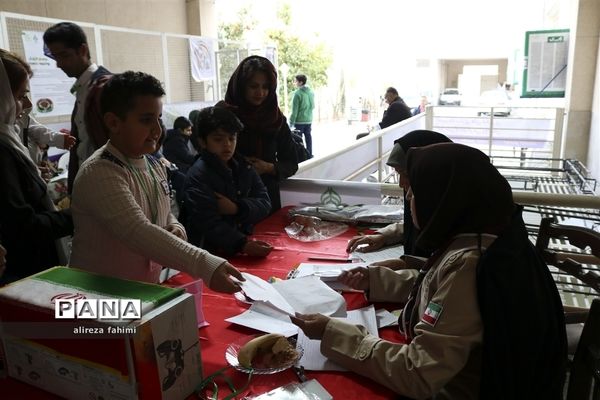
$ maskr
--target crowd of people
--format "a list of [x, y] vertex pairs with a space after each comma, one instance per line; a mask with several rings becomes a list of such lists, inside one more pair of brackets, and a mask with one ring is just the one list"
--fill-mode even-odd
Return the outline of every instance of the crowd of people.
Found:
[[[48, 52], [67, 75], [78, 79], [72, 89], [76, 99], [70, 132], [63, 132], [64, 147], [70, 147], [69, 186], [72, 207], [58, 211], [49, 197], [47, 187], [25, 143], [21, 120], [31, 106], [27, 92], [32, 68], [17, 55], [0, 49], [0, 252], [1, 283], [8, 283], [56, 265], [66, 265], [112, 276], [157, 283], [162, 267], [173, 267], [200, 278], [214, 291], [229, 293], [240, 291], [241, 273], [223, 257], [239, 253], [265, 258], [272, 249], [269, 244], [251, 239], [252, 226], [281, 207], [279, 183], [297, 171], [298, 161], [290, 125], [302, 131], [311, 152], [310, 127], [314, 103], [304, 75], [296, 75], [298, 90], [289, 124], [277, 104], [277, 71], [268, 59], [254, 55], [243, 60], [230, 78], [223, 102], [177, 119], [171, 131], [161, 122], [163, 89], [157, 78], [142, 72], [111, 73], [91, 61], [87, 41], [81, 28], [71, 23], [61, 23], [49, 28], [43, 38]], [[364, 290], [369, 300], [403, 303], [399, 324], [408, 344], [392, 343], [369, 334], [364, 327], [317, 314], [292, 316], [292, 321], [312, 339], [321, 339], [321, 352], [340, 365], [368, 377], [402, 395], [415, 398], [472, 399], [561, 398], [567, 357], [563, 311], [558, 292], [547, 268], [529, 241], [519, 206], [513, 202], [511, 187], [484, 154], [470, 147], [454, 143], [440, 132], [414, 131], [396, 140], [387, 164], [397, 171], [404, 194], [405, 221], [378, 230], [375, 234], [351, 239], [346, 250], [372, 251], [386, 244], [404, 244], [406, 257], [348, 270], [338, 280], [354, 289]], [[411, 112], [391, 87], [385, 95], [390, 106], [380, 126], [384, 127], [397, 114], [410, 118]], [[171, 213], [171, 195], [175, 186], [181, 211], [178, 219]], [[73, 236], [70, 256], [62, 238]]]
[[[0, 197], [0, 241], [7, 253], [3, 261], [2, 283], [8, 283], [56, 265], [68, 265], [108, 275], [149, 282], [157, 282], [163, 266], [175, 268], [201, 278], [213, 289], [230, 293], [240, 289], [231, 277], [243, 280], [239, 271], [220, 256], [243, 253], [253, 256], [266, 256], [272, 249], [267, 243], [248, 239], [254, 224], [280, 208], [279, 181], [293, 175], [299, 166], [288, 122], [278, 106], [276, 93], [277, 77], [273, 64], [264, 57], [252, 56], [243, 61], [231, 78], [225, 100], [216, 107], [190, 113], [190, 118], [178, 117], [170, 131], [161, 121], [163, 89], [159, 81], [147, 73], [130, 71], [114, 74], [92, 62], [85, 33], [75, 23], [63, 22], [50, 27], [44, 34], [45, 52], [67, 76], [77, 79], [71, 90], [75, 98], [71, 128], [62, 132], [63, 146], [70, 148], [68, 183], [71, 203], [69, 208], [57, 210], [49, 196], [48, 188], [24, 141], [26, 134], [20, 121], [26, 118], [31, 106], [28, 89], [32, 71], [28, 64], [15, 54], [2, 50], [2, 134], [0, 138], [1, 164], [0, 183], [6, 189]], [[181, 223], [171, 212], [171, 199], [174, 190], [177, 194], [177, 202], [181, 209]], [[71, 250], [64, 239], [71, 237]], [[215, 243], [216, 237], [229, 239]]]

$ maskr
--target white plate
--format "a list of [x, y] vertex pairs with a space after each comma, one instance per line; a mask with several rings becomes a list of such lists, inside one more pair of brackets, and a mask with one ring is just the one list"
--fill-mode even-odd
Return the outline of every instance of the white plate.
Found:
[[287, 363], [275, 368], [247, 368], [240, 365], [238, 359], [238, 354], [241, 347], [251, 340], [264, 334], [258, 334], [249, 336], [243, 337], [230, 344], [227, 348], [225, 354], [226, 361], [237, 370], [245, 373], [262, 374], [274, 374], [285, 370], [293, 366], [302, 358], [303, 352], [303, 348], [296, 344], [296, 340], [292, 338], [288, 338], [288, 340], [292, 346], [297, 350], [297, 357]]

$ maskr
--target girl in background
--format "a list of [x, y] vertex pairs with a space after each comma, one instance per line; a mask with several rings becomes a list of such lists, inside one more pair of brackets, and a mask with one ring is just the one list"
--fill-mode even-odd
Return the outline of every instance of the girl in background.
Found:
[[267, 189], [271, 202], [273, 212], [281, 208], [279, 185], [280, 181], [295, 174], [298, 168], [298, 162], [295, 145], [285, 117], [279, 107], [276, 94], [277, 84], [277, 75], [274, 65], [267, 59], [260, 56], [250, 56], [243, 60], [234, 72], [229, 81], [225, 98], [225, 102], [220, 102], [216, 106], [226, 106], [237, 116], [244, 125], [244, 130], [238, 135], [237, 152], [246, 158], [260, 176]]

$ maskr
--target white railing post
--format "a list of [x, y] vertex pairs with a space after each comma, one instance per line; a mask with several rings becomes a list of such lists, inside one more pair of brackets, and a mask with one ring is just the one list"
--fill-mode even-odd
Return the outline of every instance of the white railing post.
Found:
[[379, 136], [377, 140], [377, 149], [378, 169], [378, 182], [382, 182], [383, 176], [383, 166], [384, 166], [382, 158], [383, 149], [382, 136]]
[[168, 50], [167, 36], [165, 33], [161, 33], [161, 42], [163, 62], [164, 80], [164, 88], [166, 95], [166, 103], [171, 103], [171, 87], [170, 82]]
[[492, 148], [493, 136], [494, 110], [492, 106], [490, 116], [489, 135], [488, 152], [488, 156], [492, 157]]
[[562, 140], [564, 124], [564, 108], [556, 108], [555, 113], [555, 120], [554, 133], [552, 154], [552, 158], [562, 158], [564, 153], [563, 151]]
[[102, 40], [101, 29], [99, 26], [95, 25], [93, 26], [94, 32], [94, 38], [96, 50], [96, 57], [95, 62], [99, 65], [104, 65], [103, 50]]
[[5, 14], [2, 12], [0, 12], [0, 48], [7, 49], [5, 50], [10, 50], [8, 35], [8, 31]]
[[[216, 90], [217, 91], [213, 90], [213, 100], [218, 100], [223, 98], [225, 97], [221, 95], [220, 76], [220, 68], [219, 64], [220, 60], [220, 50], [218, 50], [214, 52], [215, 74], [216, 74], [215, 79]], [[217, 42], [217, 46], [219, 44], [218, 40]]]
[[425, 113], [425, 129], [428, 130], [433, 130], [433, 122], [434, 110], [434, 106], [426, 106]]

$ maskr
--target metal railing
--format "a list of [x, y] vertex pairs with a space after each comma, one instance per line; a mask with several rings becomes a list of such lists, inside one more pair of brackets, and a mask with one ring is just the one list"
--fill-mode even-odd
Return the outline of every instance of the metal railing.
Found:
[[554, 168], [559, 168], [559, 158], [562, 153], [561, 149], [564, 111], [562, 108], [517, 108], [509, 117], [496, 117], [493, 112], [485, 116], [476, 116], [476, 108], [464, 107], [429, 107], [425, 112], [379, 131], [374, 132], [350, 145], [324, 157], [309, 160], [301, 164], [295, 177], [302, 178], [345, 180], [359, 181], [372, 174], [376, 174], [376, 181], [382, 182], [389, 173], [385, 163], [396, 139], [415, 129], [425, 129], [434, 130], [444, 134], [454, 141], [478, 148], [493, 158], [510, 157], [519, 159], [518, 164], [522, 167], [532, 167], [531, 163], [535, 158], [556, 159]]

